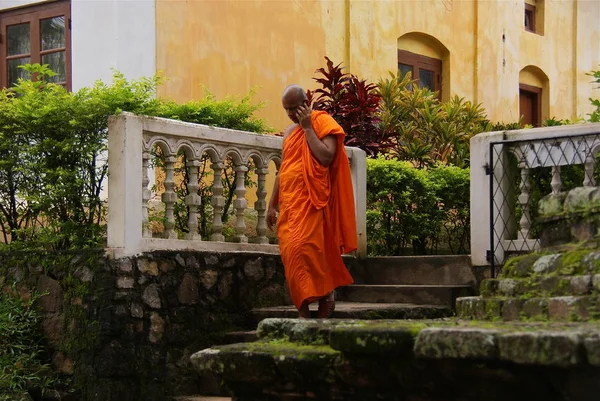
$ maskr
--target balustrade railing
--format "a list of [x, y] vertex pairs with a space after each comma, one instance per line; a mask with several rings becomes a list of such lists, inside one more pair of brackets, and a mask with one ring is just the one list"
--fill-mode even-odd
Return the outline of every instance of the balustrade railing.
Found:
[[579, 125], [551, 127], [480, 134], [471, 139], [471, 256], [473, 266], [491, 265], [493, 275], [496, 266], [501, 265], [508, 254], [529, 252], [539, 248], [537, 224], [537, 209], [539, 201], [543, 196], [582, 186], [594, 186], [597, 156], [600, 151], [600, 124], [583, 124]]
[[[256, 134], [158, 118], [151, 118], [124, 113], [109, 120], [108, 247], [115, 255], [126, 256], [154, 250], [204, 250], [278, 253], [278, 245], [270, 243], [266, 221], [268, 195], [267, 180], [281, 164], [282, 137]], [[359, 245], [357, 256], [366, 257], [366, 155], [361, 149], [346, 147], [350, 159], [355, 199]], [[199, 191], [204, 179], [212, 183], [210, 205], [212, 212], [209, 234], [202, 237], [199, 224], [202, 201]], [[232, 208], [233, 230], [235, 234], [228, 239], [224, 232], [223, 214], [227, 207]], [[249, 237], [246, 222], [251, 205], [256, 221], [255, 236]], [[232, 174], [233, 197], [225, 199], [224, 172]], [[157, 231], [151, 215], [161, 212], [162, 230]], [[252, 181], [254, 204], [248, 205], [248, 181]], [[187, 219], [180, 221], [182, 205], [186, 209]], [[201, 172], [208, 166], [212, 171], [212, 178]], [[160, 181], [160, 190], [152, 192], [155, 181]], [[152, 179], [154, 170], [159, 170], [160, 180]], [[162, 207], [151, 206], [158, 202]]]

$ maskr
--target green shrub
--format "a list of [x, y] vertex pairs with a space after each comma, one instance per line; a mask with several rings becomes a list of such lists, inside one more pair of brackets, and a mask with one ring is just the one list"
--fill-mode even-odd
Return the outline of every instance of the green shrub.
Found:
[[[119, 73], [115, 73], [111, 85], [98, 81], [94, 86], [71, 93], [61, 86], [45, 82], [53, 73], [45, 66], [36, 64], [23, 66], [29, 73], [37, 76], [37, 80], [21, 79], [13, 88], [0, 90], [0, 228], [4, 243], [11, 243], [13, 248], [43, 249], [72, 249], [104, 246], [106, 206], [100, 196], [102, 188], [106, 184], [107, 164], [105, 156], [107, 149], [108, 117], [126, 111], [137, 114], [173, 118], [185, 121], [257, 132], [269, 131], [264, 122], [253, 115], [263, 104], [253, 104], [251, 94], [240, 99], [229, 98], [219, 101], [210, 95], [201, 100], [180, 104], [155, 98], [156, 88], [162, 82], [159, 76], [128, 81]], [[179, 213], [188, 213], [183, 200], [188, 188], [180, 188]], [[231, 165], [227, 164], [225, 174], [231, 183], [233, 172]], [[203, 185], [198, 192], [205, 198], [210, 189]], [[232, 198], [233, 192], [227, 187], [224, 194]], [[178, 221], [187, 221], [187, 216], [179, 217]]]
[[369, 254], [384, 256], [415, 254], [430, 254], [440, 250], [455, 253], [469, 253], [469, 169], [439, 165], [428, 169], [419, 169], [407, 162], [379, 158], [367, 160], [367, 233]]
[[44, 392], [50, 389], [55, 382], [49, 365], [43, 362], [44, 351], [41, 342], [41, 337], [37, 328], [39, 320], [39, 314], [33, 305], [40, 296], [34, 296], [29, 299], [22, 299], [13, 288], [12, 291], [6, 291], [0, 298], [0, 401], [17, 401], [30, 399], [27, 395], [29, 389], [35, 389]]

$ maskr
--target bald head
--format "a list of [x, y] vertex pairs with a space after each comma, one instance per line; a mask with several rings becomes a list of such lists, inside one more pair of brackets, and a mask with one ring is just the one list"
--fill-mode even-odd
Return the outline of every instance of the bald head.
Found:
[[307, 99], [306, 93], [302, 87], [296, 84], [292, 84], [285, 88], [282, 95], [282, 105], [289, 117], [293, 122], [298, 123], [296, 115], [297, 108], [302, 105], [306, 103]]
[[282, 100], [284, 99], [288, 99], [291, 101], [297, 101], [301, 102], [305, 100], [306, 100], [306, 94], [303, 88], [298, 85], [294, 84], [292, 84], [285, 88], [282, 95]]

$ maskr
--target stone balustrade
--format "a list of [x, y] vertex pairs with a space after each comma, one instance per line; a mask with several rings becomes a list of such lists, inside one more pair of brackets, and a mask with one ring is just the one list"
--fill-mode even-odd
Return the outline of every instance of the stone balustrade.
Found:
[[471, 140], [471, 257], [473, 266], [493, 265], [501, 265], [508, 253], [515, 252], [521, 253], [538, 249], [540, 245], [538, 230], [533, 230], [537, 217], [535, 213], [539, 198], [549, 194], [557, 194], [568, 189], [564, 184], [562, 173], [572, 165], [580, 165], [583, 172], [581, 181], [569, 185], [588, 187], [596, 186], [594, 173], [600, 148], [600, 123], [483, 133], [475, 136]]
[[[136, 116], [128, 112], [110, 118], [108, 147], [109, 161], [108, 206], [108, 249], [116, 257], [130, 256], [144, 252], [162, 250], [179, 250], [278, 253], [278, 245], [270, 244], [267, 235], [266, 215], [268, 202], [266, 184], [271, 166], [278, 170], [281, 162], [282, 138], [274, 135], [264, 135], [187, 123], [167, 119]], [[357, 217], [357, 231], [359, 242], [358, 257], [366, 257], [366, 155], [361, 149], [348, 147], [346, 151], [350, 160]], [[150, 181], [154, 154], [159, 155], [163, 178], [160, 199], [164, 210], [162, 234], [159, 239], [149, 229], [149, 203], [152, 197]], [[200, 183], [204, 178], [199, 170], [208, 156], [210, 162], [212, 189], [210, 235], [202, 239], [200, 234], [198, 208], [202, 205], [198, 191]], [[235, 236], [226, 240], [222, 215], [225, 205], [223, 174], [227, 160], [231, 160], [235, 178], [233, 206], [235, 213]], [[176, 176], [184, 167], [187, 172], [185, 206], [188, 210], [185, 234], [176, 230], [177, 185], [182, 178]], [[245, 217], [249, 208], [246, 183], [251, 179], [256, 189], [256, 200], [252, 206], [256, 215], [256, 236], [248, 238]], [[251, 165], [255, 174], [248, 174]], [[183, 152], [185, 159], [178, 157]], [[183, 159], [185, 166], [180, 166]]]

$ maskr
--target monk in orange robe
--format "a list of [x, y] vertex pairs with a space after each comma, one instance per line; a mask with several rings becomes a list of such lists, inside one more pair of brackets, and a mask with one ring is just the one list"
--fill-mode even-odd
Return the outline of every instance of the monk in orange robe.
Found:
[[[342, 259], [342, 254], [354, 251], [357, 247], [357, 241], [354, 199], [349, 163], [344, 146], [344, 131], [331, 116], [322, 111], [313, 111], [307, 101], [305, 90], [296, 85], [290, 85], [283, 93], [282, 104], [293, 124], [284, 131], [282, 162], [274, 186], [267, 214], [267, 225], [272, 229], [277, 222], [277, 234], [287, 282], [292, 300], [299, 312], [300, 318], [310, 318], [309, 304], [319, 301], [318, 318], [329, 318], [335, 309], [334, 290], [338, 287], [352, 284], [353, 280]], [[275, 213], [279, 206], [279, 216]]]

